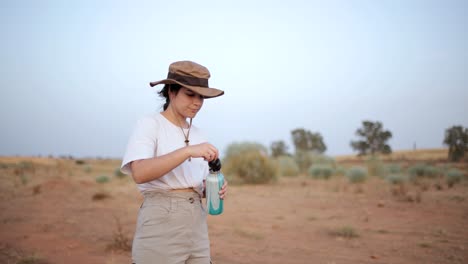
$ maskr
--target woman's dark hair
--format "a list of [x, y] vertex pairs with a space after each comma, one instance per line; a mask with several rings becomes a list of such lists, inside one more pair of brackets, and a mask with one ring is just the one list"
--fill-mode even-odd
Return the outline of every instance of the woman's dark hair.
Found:
[[164, 105], [163, 106], [163, 110], [165, 110], [168, 108], [170, 101], [169, 92], [171, 91], [175, 93], [176, 94], [178, 94], [179, 90], [183, 87], [181, 85], [177, 84], [165, 84], [165, 85], [162, 90], [158, 92], [159, 96], [160, 96], [166, 99], [166, 101]]

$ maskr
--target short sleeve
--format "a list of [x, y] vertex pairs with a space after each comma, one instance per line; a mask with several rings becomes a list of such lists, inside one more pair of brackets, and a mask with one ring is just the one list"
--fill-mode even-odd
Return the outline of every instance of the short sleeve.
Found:
[[131, 135], [123, 158], [121, 167], [121, 171], [126, 174], [131, 174], [130, 163], [133, 161], [143, 159], [153, 158], [155, 154], [157, 147], [157, 137], [158, 125], [155, 119], [150, 117], [144, 117], [138, 121]]

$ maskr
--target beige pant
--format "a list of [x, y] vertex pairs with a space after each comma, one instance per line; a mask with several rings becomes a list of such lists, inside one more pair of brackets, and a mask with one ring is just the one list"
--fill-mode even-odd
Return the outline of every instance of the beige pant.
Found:
[[132, 259], [134, 264], [210, 264], [210, 251], [206, 217], [206, 212], [202, 205], [200, 195], [194, 192], [170, 192], [159, 191], [144, 194], [145, 199], [138, 213], [137, 225], [132, 248]]

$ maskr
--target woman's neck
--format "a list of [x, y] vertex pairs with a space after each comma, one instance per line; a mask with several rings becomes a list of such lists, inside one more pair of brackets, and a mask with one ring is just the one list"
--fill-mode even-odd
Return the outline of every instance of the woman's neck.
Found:
[[176, 113], [171, 107], [169, 107], [161, 113], [166, 118], [175, 125], [184, 128], [188, 128], [188, 124], [186, 120], [186, 118], [181, 115]]

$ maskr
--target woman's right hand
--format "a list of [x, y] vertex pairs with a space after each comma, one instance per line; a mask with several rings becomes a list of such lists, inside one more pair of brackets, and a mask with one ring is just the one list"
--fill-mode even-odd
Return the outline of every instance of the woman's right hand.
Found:
[[219, 155], [218, 149], [211, 144], [209, 143], [200, 143], [202, 144], [191, 145], [187, 147], [190, 155], [191, 157], [196, 158], [203, 157], [207, 162], [217, 159]]

